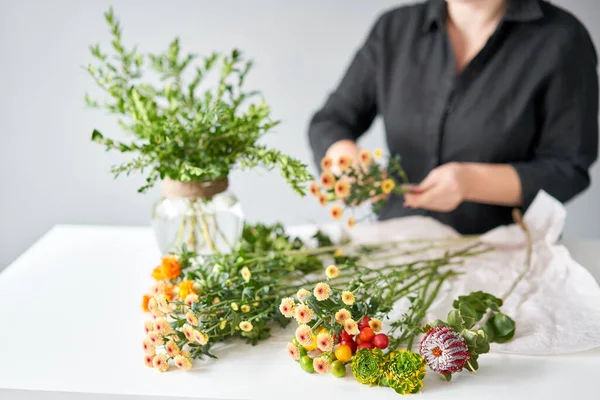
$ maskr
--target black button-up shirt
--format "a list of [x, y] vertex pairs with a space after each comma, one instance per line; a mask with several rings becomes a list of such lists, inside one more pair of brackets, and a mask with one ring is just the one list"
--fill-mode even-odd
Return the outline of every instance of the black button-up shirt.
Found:
[[[446, 5], [444, 0], [431, 0], [425, 3], [397, 8], [382, 15], [361, 47], [339, 85], [311, 121], [309, 132], [310, 143], [318, 164], [330, 145], [341, 139], [355, 140], [368, 129], [377, 114], [383, 117], [390, 153], [400, 156], [410, 181], [418, 183], [435, 167], [448, 162], [511, 163], [520, 177], [525, 209], [541, 188], [564, 203], [589, 186], [588, 169], [598, 155], [598, 81], [596, 53], [587, 31], [575, 17], [563, 10], [546, 2], [535, 0], [511, 0], [499, 26], [476, 57], [458, 75], [452, 48], [445, 29]], [[511, 221], [511, 208], [465, 202], [448, 214], [403, 208], [403, 199], [392, 195], [379, 217], [383, 219], [417, 214], [430, 215], [466, 234], [483, 232]]]

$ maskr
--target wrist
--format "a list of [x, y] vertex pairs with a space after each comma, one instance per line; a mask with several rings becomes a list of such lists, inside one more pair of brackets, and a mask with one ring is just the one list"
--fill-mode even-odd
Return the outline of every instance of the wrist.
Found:
[[457, 177], [460, 195], [462, 201], [472, 201], [473, 197], [473, 188], [477, 186], [474, 181], [475, 179], [473, 172], [473, 163], [460, 162], [462, 163], [457, 163]]

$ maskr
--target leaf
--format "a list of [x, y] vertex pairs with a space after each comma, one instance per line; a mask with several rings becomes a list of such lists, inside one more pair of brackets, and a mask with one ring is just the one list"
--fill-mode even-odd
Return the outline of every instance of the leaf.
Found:
[[493, 317], [492, 322], [496, 332], [495, 341], [497, 343], [504, 343], [510, 340], [514, 337], [515, 331], [515, 322], [511, 318], [504, 314], [500, 313], [496, 313]]
[[103, 143], [104, 139], [103, 135], [97, 130], [94, 129], [91, 136], [91, 140], [98, 143]]
[[453, 309], [448, 313], [447, 320], [448, 324], [452, 326], [455, 330], [460, 331], [464, 326], [464, 321], [459, 310]]

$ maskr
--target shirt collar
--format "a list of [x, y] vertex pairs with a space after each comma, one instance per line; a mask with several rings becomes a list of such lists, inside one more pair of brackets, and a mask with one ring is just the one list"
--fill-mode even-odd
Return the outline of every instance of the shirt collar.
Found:
[[[508, 21], [526, 22], [536, 20], [543, 17], [543, 13], [540, 4], [539, 0], [509, 0], [507, 8], [503, 20]], [[435, 28], [442, 26], [446, 17], [446, 0], [428, 0], [426, 6], [426, 11], [425, 20], [423, 26], [423, 30], [428, 32]]]

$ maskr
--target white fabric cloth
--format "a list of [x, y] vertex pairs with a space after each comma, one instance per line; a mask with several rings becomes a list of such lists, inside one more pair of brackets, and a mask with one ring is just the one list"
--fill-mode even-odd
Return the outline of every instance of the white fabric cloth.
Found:
[[[532, 267], [500, 309], [516, 321], [516, 335], [509, 343], [492, 345], [492, 351], [522, 354], [562, 354], [588, 350], [600, 346], [600, 286], [587, 270], [573, 260], [564, 246], [556, 244], [564, 224], [566, 211], [562, 204], [544, 192], [540, 192], [524, 216], [524, 220], [530, 231], [533, 239]], [[464, 263], [451, 268], [465, 273], [446, 281], [427, 315], [427, 322], [437, 318], [445, 319], [454, 299], [460, 295], [480, 290], [502, 297], [525, 267], [525, 235], [516, 224], [497, 228], [483, 235], [479, 240], [496, 248], [493, 252], [466, 259]], [[363, 243], [372, 243], [419, 238], [461, 237], [454, 230], [433, 219], [424, 217], [409, 217], [370, 224], [361, 224], [349, 233], [353, 240]], [[392, 262], [440, 256], [444, 250], [433, 249], [414, 255], [395, 258]], [[406, 301], [400, 300], [390, 315], [390, 321], [399, 318], [406, 309]], [[339, 238], [341, 234], [340, 229], [324, 229]], [[423, 248], [423, 244], [414, 243], [407, 245], [414, 249]], [[453, 245], [457, 249], [467, 243]]]

